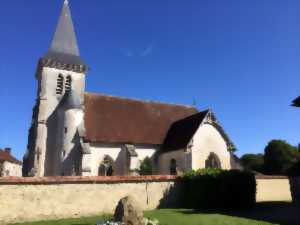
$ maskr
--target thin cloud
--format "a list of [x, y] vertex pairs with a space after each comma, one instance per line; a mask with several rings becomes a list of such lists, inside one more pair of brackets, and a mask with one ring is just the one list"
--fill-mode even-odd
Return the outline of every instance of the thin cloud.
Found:
[[131, 51], [127, 51], [125, 54], [125, 56], [130, 57], [134, 56], [134, 53]]
[[128, 49], [121, 49], [121, 52], [124, 56], [129, 57], [133, 57], [134, 56], [134, 52]]
[[150, 55], [153, 51], [154, 47], [153, 45], [149, 45], [141, 54], [141, 56], [145, 57], [146, 56]]
[[154, 48], [154, 46], [152, 45], [148, 45], [150, 46], [147, 46], [144, 50], [139, 53], [140, 52], [135, 52], [131, 49], [126, 49], [124, 48], [120, 49], [121, 53], [126, 57], [136, 57], [134, 56], [140, 57], [138, 56], [143, 57], [145, 57], [149, 55], [153, 52]]

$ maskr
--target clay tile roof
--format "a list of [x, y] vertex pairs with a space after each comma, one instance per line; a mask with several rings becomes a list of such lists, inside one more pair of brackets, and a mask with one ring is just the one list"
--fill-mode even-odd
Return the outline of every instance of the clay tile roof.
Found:
[[170, 127], [174, 122], [182, 119], [197, 113], [197, 109], [191, 106], [179, 105], [129, 99], [98, 94], [86, 93], [85, 96], [85, 125], [86, 131], [85, 140], [88, 142], [113, 143], [151, 144], [162, 144]]
[[22, 164], [22, 162], [18, 160], [10, 154], [11, 153], [4, 150], [0, 149], [0, 162], [6, 161], [17, 164]]
[[164, 151], [169, 151], [181, 149], [185, 148], [189, 143], [192, 138], [202, 122], [205, 118], [209, 111], [210, 110], [205, 110], [207, 111], [200, 112], [178, 121], [173, 124], [169, 130], [166, 138], [164, 142], [161, 150]]

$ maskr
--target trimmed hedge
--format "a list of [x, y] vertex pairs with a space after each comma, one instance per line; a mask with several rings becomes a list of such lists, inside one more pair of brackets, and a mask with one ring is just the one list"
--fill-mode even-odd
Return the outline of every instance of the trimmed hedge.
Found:
[[182, 199], [181, 203], [184, 208], [202, 209], [217, 208], [248, 208], [254, 206], [256, 199], [256, 182], [254, 174], [245, 171], [233, 170], [228, 171], [217, 169], [201, 169], [201, 170], [189, 172], [182, 177], [183, 185]]

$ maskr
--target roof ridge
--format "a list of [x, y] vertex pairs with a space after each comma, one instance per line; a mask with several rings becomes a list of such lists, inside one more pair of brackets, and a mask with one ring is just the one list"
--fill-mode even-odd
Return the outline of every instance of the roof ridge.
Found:
[[197, 110], [198, 113], [199, 111], [195, 106], [191, 105], [187, 105], [174, 103], [170, 103], [158, 101], [150, 100], [146, 100], [135, 98], [126, 97], [122, 96], [118, 96], [106, 94], [91, 92], [86, 92], [83, 94], [88, 95], [94, 95], [108, 97], [121, 99], [126, 100], [138, 102], [149, 103], [159, 104], [163, 105], [178, 106], [182, 107], [189, 108]]

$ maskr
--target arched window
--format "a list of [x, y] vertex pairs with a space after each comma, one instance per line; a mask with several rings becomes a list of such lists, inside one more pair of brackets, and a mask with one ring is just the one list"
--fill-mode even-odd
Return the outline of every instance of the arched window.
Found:
[[102, 162], [99, 167], [98, 172], [98, 176], [112, 176], [114, 171], [113, 170], [113, 166], [114, 162], [112, 158], [109, 156], [105, 156]]
[[57, 80], [56, 94], [57, 94], [61, 95], [63, 92], [63, 88], [64, 76], [63, 78], [62, 74], [59, 74]]
[[66, 79], [65, 88], [66, 92], [69, 92], [71, 89], [72, 83], [72, 79], [70, 75], [68, 75]]
[[216, 168], [221, 169], [221, 162], [218, 156], [214, 153], [210, 153], [210, 154], [205, 162], [205, 168]]
[[175, 159], [171, 159], [170, 164], [170, 174], [173, 175], [177, 175], [177, 163]]

